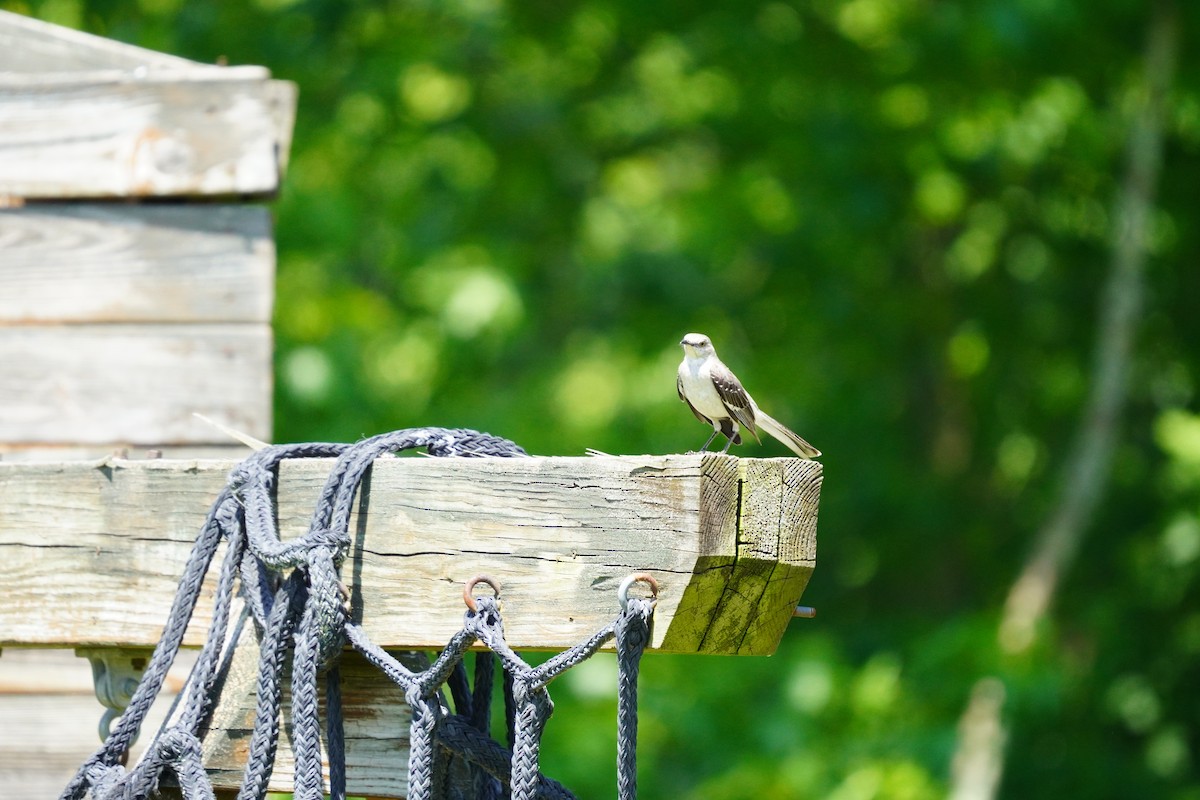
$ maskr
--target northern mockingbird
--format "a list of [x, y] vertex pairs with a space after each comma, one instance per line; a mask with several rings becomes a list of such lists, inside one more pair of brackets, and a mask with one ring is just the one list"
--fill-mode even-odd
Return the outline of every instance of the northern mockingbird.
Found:
[[713, 433], [701, 449], [705, 451], [719, 432], [729, 439], [721, 453], [726, 453], [732, 444], [741, 444], [739, 426], [747, 430], [759, 441], [759, 428], [778, 440], [801, 458], [812, 459], [821, 456], [820, 452], [799, 436], [761, 410], [743, 387], [740, 381], [718, 357], [708, 336], [697, 333], [689, 333], [681, 341], [685, 356], [677, 371], [677, 393], [699, 420], [714, 427]]

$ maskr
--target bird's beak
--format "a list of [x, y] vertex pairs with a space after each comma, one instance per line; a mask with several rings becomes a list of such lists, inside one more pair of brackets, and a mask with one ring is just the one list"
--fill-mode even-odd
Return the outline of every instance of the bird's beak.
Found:
[[682, 346], [685, 345], [686, 341], [687, 340], [682, 340], [678, 343]]

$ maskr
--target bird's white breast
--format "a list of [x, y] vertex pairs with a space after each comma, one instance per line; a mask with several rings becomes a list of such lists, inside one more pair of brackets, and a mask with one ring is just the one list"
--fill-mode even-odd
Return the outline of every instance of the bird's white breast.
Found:
[[702, 414], [712, 420], [724, 419], [729, 415], [712, 381], [710, 373], [710, 363], [708, 359], [685, 359], [679, 367], [679, 376], [686, 396], [693, 407]]

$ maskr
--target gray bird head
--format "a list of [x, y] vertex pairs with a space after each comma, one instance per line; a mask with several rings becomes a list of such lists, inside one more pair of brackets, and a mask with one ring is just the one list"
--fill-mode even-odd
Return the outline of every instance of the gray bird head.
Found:
[[683, 337], [680, 343], [683, 347], [686, 355], [693, 357], [705, 357], [714, 352], [713, 346], [708, 336], [698, 333], [689, 333]]

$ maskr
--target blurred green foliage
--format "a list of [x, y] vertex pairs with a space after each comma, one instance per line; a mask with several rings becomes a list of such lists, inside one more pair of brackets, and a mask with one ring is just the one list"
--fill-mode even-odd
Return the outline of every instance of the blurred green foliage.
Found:
[[[648, 658], [643, 668], [642, 786], [645, 797], [935, 798], [945, 794], [957, 720], [975, 678], [1001, 666], [1008, 678], [1006, 797], [1200, 797], [1200, 427], [1195, 390], [1200, 371], [1200, 63], [1194, 46], [1200, 7], [1182, 2], [1185, 38], [1167, 113], [1165, 167], [1152, 227], [1148, 307], [1137, 345], [1130, 406], [1105, 502], [1036, 651], [1008, 664], [994, 647], [998, 608], [1057, 489], [1057, 474], [1087, 390], [1099, 287], [1109, 261], [1110, 218], [1150, 6], [1140, 2], [861, 0], [702, 3], [302, 0], [2, 0], [2, 7], [198, 60], [265, 65], [301, 87], [294, 148], [278, 211], [277, 440], [340, 440], [412, 425], [470, 426], [511, 437], [535, 453], [678, 452], [697, 447], [707, 434], [675, 399], [672, 377], [683, 332], [705, 331], [764, 407], [826, 451], [820, 563], [806, 598], [821, 616], [794, 624], [774, 659]], [[546, 769], [589, 798], [612, 794], [614, 750], [613, 664], [601, 658], [553, 686], [560, 709], [548, 727]], [[740, 448], [742, 455], [783, 455], [770, 441]]]

